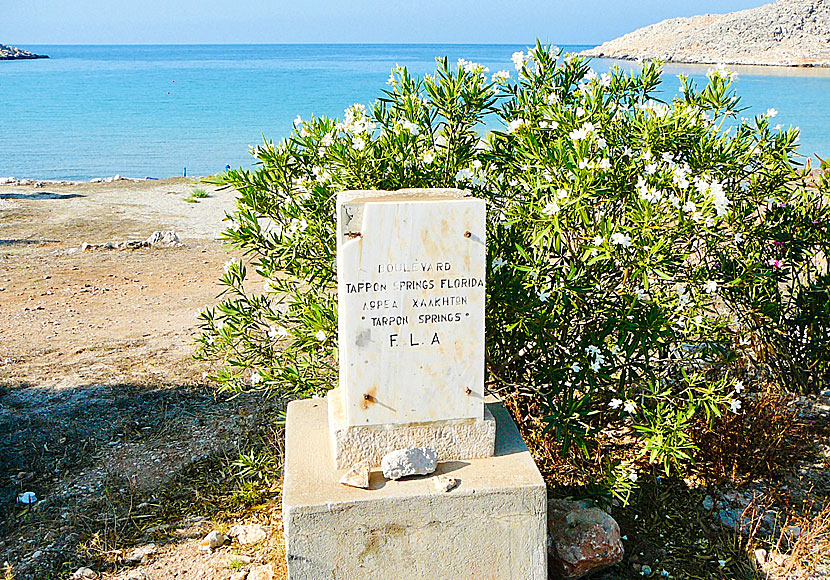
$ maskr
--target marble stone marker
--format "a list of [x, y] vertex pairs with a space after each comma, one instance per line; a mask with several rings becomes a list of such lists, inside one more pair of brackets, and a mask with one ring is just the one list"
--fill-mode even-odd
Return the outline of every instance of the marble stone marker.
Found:
[[337, 466], [347, 466], [364, 459], [377, 466], [382, 455], [399, 448], [427, 446], [437, 450], [439, 460], [492, 456], [496, 423], [484, 414], [484, 317], [486, 257], [486, 201], [470, 197], [468, 192], [451, 189], [421, 189], [396, 191], [346, 191], [337, 195], [337, 238], [339, 387], [329, 393], [329, 419]]

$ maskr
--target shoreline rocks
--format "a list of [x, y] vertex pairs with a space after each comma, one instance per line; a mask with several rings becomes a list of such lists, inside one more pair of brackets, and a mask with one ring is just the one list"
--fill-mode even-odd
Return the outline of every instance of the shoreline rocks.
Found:
[[15, 60], [38, 59], [48, 59], [48, 55], [40, 55], [27, 51], [18, 48], [13, 46], [0, 44], [0, 60]]
[[634, 31], [619, 38], [583, 52], [585, 56], [631, 60], [646, 59], [659, 59], [665, 62], [699, 64], [718, 64], [804, 67], [830, 67], [830, 0], [779, 0], [759, 7], [726, 14], [710, 14], [666, 20]]

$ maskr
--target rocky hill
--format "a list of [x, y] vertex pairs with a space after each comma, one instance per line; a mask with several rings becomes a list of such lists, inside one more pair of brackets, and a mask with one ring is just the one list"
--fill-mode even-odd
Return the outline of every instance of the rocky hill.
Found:
[[40, 55], [11, 46], [0, 44], [0, 60], [36, 59], [45, 58], [49, 58], [47, 55]]
[[587, 56], [628, 59], [660, 59], [667, 62], [795, 66], [830, 66], [830, 0], [780, 0], [760, 7], [731, 13], [670, 19], [637, 30], [584, 52]]

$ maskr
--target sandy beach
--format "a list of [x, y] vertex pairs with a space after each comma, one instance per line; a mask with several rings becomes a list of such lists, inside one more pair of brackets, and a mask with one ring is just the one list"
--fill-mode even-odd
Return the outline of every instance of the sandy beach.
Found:
[[[225, 556], [203, 557], [193, 566], [194, 544], [212, 525], [197, 513], [188, 521], [172, 521], [162, 530], [144, 530], [139, 522], [159, 519], [163, 497], [186, 481], [196, 466], [208, 476], [218, 457], [232, 457], [270, 426], [251, 418], [268, 416], [267, 404], [254, 397], [219, 397], [202, 376], [210, 369], [191, 358], [198, 329], [194, 312], [215, 301], [219, 289], [216, 282], [231, 254], [216, 238], [226, 213], [234, 208], [234, 192], [203, 185], [193, 178], [102, 183], [0, 185], [0, 437], [5, 441], [0, 453], [3, 477], [0, 481], [0, 562], [8, 562], [17, 580], [58, 577], [59, 570], [87, 565], [96, 569], [104, 560], [114, 564], [112, 578], [120, 578], [119, 566], [132, 548], [152, 542], [156, 547], [152, 577], [196, 578], [208, 569], [214, 578], [231, 577]], [[82, 249], [83, 245], [146, 239], [155, 231], [172, 231], [180, 237], [181, 245], [122, 249]], [[279, 514], [261, 513], [258, 522], [267, 528], [275, 550], [280, 551]], [[23, 491], [35, 492], [40, 502], [21, 512], [13, 497]], [[88, 550], [92, 536], [102, 541], [107, 555]], [[197, 186], [209, 195], [192, 203], [184, 201]], [[252, 566], [269, 551], [252, 553]], [[129, 502], [111, 501], [112, 492]]]

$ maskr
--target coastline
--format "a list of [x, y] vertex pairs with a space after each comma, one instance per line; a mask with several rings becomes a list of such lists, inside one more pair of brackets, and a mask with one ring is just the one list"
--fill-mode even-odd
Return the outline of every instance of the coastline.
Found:
[[796, 68], [830, 68], [830, 3], [825, 0], [779, 0], [758, 7], [722, 14], [709, 14], [667, 19], [641, 28], [582, 52], [586, 56], [627, 60], [660, 60], [668, 63], [745, 65]]

